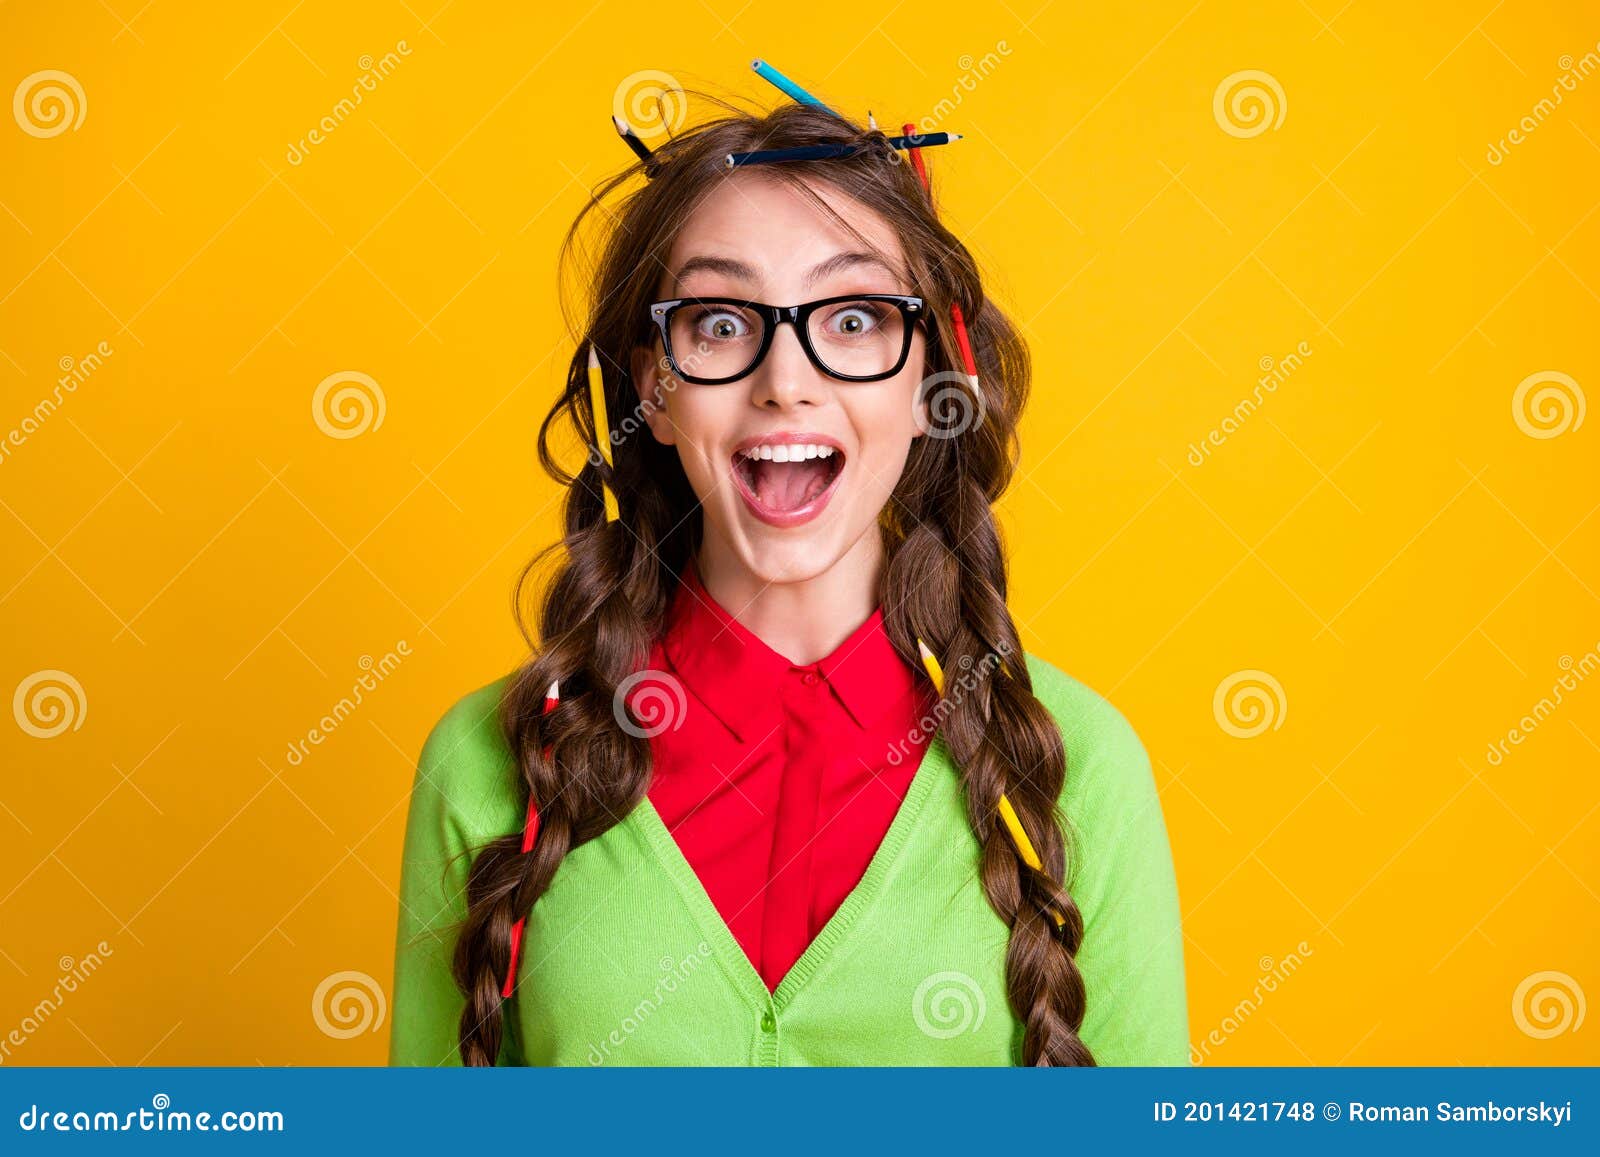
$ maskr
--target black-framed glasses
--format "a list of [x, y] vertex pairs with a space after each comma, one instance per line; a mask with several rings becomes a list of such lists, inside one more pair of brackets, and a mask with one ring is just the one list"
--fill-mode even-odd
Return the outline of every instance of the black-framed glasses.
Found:
[[892, 294], [859, 294], [825, 298], [793, 306], [776, 306], [738, 298], [702, 297], [665, 300], [650, 304], [649, 313], [660, 332], [670, 368], [684, 382], [706, 385], [724, 384], [745, 377], [765, 359], [779, 324], [791, 323], [810, 362], [828, 376], [848, 382], [875, 382], [898, 374], [906, 363], [914, 330], [922, 320], [924, 303], [922, 297]]

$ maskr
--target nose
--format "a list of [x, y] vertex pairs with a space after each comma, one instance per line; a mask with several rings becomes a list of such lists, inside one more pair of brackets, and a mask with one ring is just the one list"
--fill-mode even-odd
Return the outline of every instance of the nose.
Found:
[[792, 324], [781, 324], [776, 327], [768, 353], [751, 376], [751, 399], [753, 404], [763, 408], [786, 409], [801, 405], [821, 403], [828, 388], [826, 378], [810, 361]]

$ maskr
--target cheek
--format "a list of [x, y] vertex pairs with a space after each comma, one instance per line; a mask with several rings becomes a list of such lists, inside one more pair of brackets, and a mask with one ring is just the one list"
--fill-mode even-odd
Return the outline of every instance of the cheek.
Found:
[[861, 397], [851, 409], [850, 421], [857, 436], [859, 457], [869, 479], [868, 488], [886, 494], [892, 491], [900, 476], [913, 439], [919, 432], [913, 408], [918, 379], [909, 375], [885, 384], [885, 388], [871, 398]]
[[675, 392], [667, 408], [667, 415], [672, 423], [681, 462], [696, 491], [701, 494], [721, 478], [724, 449], [731, 439], [736, 417], [731, 390], [722, 396], [709, 388], [681, 384]]

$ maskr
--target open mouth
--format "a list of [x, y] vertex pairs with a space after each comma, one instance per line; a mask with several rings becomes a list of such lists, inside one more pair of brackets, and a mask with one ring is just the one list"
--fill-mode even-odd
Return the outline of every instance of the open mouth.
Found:
[[819, 514], [828, 501], [844, 468], [845, 455], [841, 447], [825, 441], [802, 442], [759, 442], [736, 451], [733, 457], [733, 474], [742, 498], [757, 518], [774, 526], [793, 526], [807, 521]]

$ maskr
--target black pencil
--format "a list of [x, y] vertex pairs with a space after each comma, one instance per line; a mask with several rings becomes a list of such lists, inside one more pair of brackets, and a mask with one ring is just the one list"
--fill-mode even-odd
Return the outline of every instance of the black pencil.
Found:
[[633, 131], [626, 121], [619, 117], [613, 115], [613, 123], [616, 130], [623, 140], [641, 161], [645, 162], [648, 169], [652, 160], [652, 152]]

